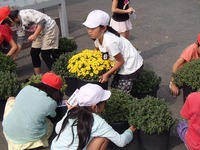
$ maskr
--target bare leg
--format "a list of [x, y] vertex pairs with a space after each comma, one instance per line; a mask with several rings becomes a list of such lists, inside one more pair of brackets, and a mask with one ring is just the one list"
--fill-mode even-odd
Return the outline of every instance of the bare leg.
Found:
[[129, 37], [129, 31], [125, 31], [125, 32], [120, 33], [120, 35], [126, 38], [127, 40]]
[[41, 74], [41, 68], [40, 67], [38, 68], [34, 68], [34, 73], [37, 75]]
[[90, 142], [87, 147], [87, 150], [106, 150], [108, 145], [109, 141], [107, 138], [99, 137], [95, 137], [97, 138], [93, 138]]

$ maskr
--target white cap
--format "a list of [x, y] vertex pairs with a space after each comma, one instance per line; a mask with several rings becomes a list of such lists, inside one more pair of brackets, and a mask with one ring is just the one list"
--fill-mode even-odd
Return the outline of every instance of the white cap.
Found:
[[91, 11], [88, 15], [86, 21], [82, 24], [89, 28], [95, 28], [101, 25], [106, 26], [109, 24], [110, 19], [109, 15], [105, 12], [101, 10], [95, 10]]
[[76, 96], [76, 99], [79, 106], [91, 106], [97, 104], [102, 101], [106, 101], [111, 96], [111, 92], [109, 90], [105, 90], [100, 86], [96, 84], [93, 84], [89, 83], [81, 87], [79, 91]]

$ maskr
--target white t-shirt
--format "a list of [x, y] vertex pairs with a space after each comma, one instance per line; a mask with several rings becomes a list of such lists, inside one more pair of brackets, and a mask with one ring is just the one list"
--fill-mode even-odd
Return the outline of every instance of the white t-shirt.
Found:
[[118, 73], [119, 74], [124, 75], [128, 75], [133, 73], [139, 69], [143, 64], [143, 59], [141, 56], [132, 44], [127, 39], [122, 36], [119, 37], [114, 34], [110, 32], [106, 31], [104, 34], [102, 45], [100, 44], [98, 39], [96, 39], [94, 43], [96, 47], [98, 47], [101, 52], [103, 53], [108, 52], [109, 58], [110, 59], [114, 61], [116, 61], [114, 57], [115, 56], [119, 53], [121, 52], [125, 61], [123, 65], [120, 69]]

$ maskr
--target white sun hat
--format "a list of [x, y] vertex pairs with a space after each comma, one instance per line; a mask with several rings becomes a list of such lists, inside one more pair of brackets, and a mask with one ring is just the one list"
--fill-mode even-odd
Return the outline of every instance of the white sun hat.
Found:
[[109, 99], [111, 95], [111, 92], [109, 90], [105, 90], [100, 86], [96, 84], [93, 84], [89, 83], [81, 87], [76, 96], [76, 100], [79, 106], [91, 106], [97, 104], [102, 101], [105, 101]]
[[88, 15], [86, 21], [82, 24], [89, 28], [95, 28], [101, 25], [106, 26], [109, 24], [110, 19], [109, 15], [105, 12], [101, 10], [95, 10], [91, 11]]

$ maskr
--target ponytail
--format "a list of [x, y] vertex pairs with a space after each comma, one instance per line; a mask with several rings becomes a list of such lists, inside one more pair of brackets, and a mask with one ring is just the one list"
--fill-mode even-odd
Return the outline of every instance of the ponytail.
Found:
[[120, 37], [120, 34], [110, 26], [107, 26], [107, 31], [108, 31], [114, 34], [119, 37]]
[[57, 141], [60, 136], [60, 135], [64, 130], [66, 126], [69, 122], [69, 119], [75, 119], [71, 127], [72, 131], [72, 136], [73, 136], [71, 144], [69, 146], [74, 142], [74, 132], [73, 127], [76, 126], [77, 126], [77, 131], [79, 139], [79, 144], [77, 150], [81, 150], [86, 146], [89, 141], [93, 124], [94, 120], [92, 113], [89, 107], [76, 107], [78, 108], [73, 108], [69, 110], [67, 115], [62, 124], [61, 129], [58, 135], [57, 139]]

